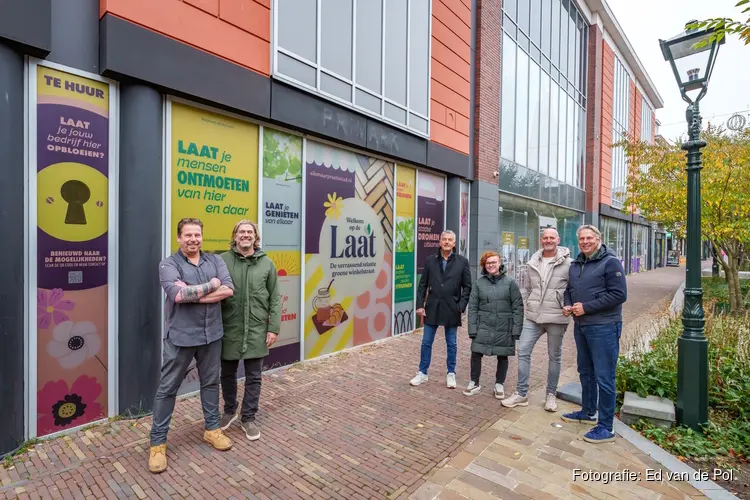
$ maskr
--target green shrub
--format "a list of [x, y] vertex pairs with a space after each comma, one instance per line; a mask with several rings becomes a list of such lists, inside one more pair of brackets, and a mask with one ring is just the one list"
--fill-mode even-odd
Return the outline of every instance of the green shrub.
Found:
[[[701, 433], [697, 433], [685, 427], [677, 427], [667, 430], [655, 427], [642, 420], [636, 427], [644, 435], [669, 451], [687, 457], [720, 457], [750, 459], [750, 318], [747, 314], [740, 316], [711, 315], [712, 303], [728, 299], [727, 287], [722, 279], [704, 279], [707, 315], [705, 332], [709, 343], [709, 396], [710, 420]], [[677, 373], [678, 339], [682, 331], [681, 318], [673, 318], [650, 343], [650, 350], [619, 357], [617, 369], [617, 381], [618, 403], [621, 404], [625, 391], [637, 392], [639, 396], [656, 395], [676, 401], [677, 393]], [[745, 295], [750, 287], [750, 283], [742, 282]]]

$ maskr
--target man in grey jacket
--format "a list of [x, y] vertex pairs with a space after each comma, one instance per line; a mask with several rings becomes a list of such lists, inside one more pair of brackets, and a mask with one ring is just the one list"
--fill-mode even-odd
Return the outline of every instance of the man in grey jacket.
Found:
[[524, 301], [525, 318], [518, 348], [518, 381], [515, 393], [501, 402], [505, 407], [528, 406], [528, 384], [531, 366], [531, 355], [534, 347], [543, 333], [547, 334], [549, 362], [545, 404], [545, 410], [552, 412], [557, 411], [556, 394], [561, 368], [562, 348], [563, 337], [570, 318], [563, 313], [564, 295], [568, 281], [570, 262], [570, 251], [564, 247], [559, 247], [560, 238], [556, 228], [547, 228], [542, 231], [540, 241], [542, 249], [537, 252], [530, 258], [522, 280], [521, 291]]

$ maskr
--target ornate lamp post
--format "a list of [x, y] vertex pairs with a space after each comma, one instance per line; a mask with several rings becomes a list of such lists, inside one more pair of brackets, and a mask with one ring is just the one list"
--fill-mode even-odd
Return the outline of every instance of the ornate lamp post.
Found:
[[[705, 323], [701, 282], [701, 197], [700, 192], [701, 150], [707, 143], [700, 138], [701, 124], [699, 101], [705, 96], [719, 47], [725, 40], [706, 43], [700, 47], [696, 45], [709, 39], [714, 30], [696, 29], [686, 31], [666, 41], [660, 40], [661, 49], [665, 59], [671, 65], [683, 99], [688, 105], [686, 115], [689, 133], [688, 140], [681, 146], [687, 153], [687, 245], [685, 302], [682, 315], [683, 331], [678, 341], [678, 359], [677, 422], [700, 431], [700, 425], [708, 422], [708, 343], [704, 333]], [[691, 98], [687, 93], [698, 90], [697, 97]]]

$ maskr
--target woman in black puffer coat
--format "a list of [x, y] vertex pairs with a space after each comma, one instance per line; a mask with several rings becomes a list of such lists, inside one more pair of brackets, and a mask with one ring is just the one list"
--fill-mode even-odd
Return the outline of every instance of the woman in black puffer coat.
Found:
[[515, 356], [515, 342], [520, 336], [523, 323], [524, 307], [521, 293], [516, 281], [506, 274], [505, 267], [501, 265], [501, 258], [497, 253], [488, 251], [483, 254], [480, 261], [483, 273], [472, 288], [468, 305], [468, 330], [471, 340], [471, 380], [464, 394], [471, 397], [481, 391], [480, 379], [482, 356], [496, 356], [498, 361], [495, 381], [494, 394], [497, 399], [504, 399], [504, 384], [508, 367], [508, 356]]

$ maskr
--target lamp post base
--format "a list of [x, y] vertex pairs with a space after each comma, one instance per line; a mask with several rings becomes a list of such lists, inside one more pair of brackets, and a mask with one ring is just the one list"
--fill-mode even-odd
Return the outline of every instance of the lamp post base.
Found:
[[682, 337], [678, 338], [678, 369], [676, 418], [678, 423], [689, 427], [696, 431], [701, 431], [701, 424], [708, 423], [708, 340], [704, 337], [699, 338]]

